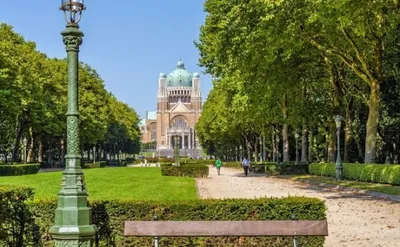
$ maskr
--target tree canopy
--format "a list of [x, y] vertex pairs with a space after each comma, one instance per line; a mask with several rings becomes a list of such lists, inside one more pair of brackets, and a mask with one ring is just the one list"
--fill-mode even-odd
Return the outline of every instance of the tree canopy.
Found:
[[[20, 35], [14, 32], [12, 27], [6, 24], [0, 24], [0, 153], [7, 157], [8, 153], [13, 152], [13, 160], [20, 158], [19, 151], [22, 145], [21, 140], [26, 137], [28, 141], [28, 161], [42, 161], [44, 155], [48, 157], [60, 153], [61, 147], [65, 143], [67, 100], [67, 64], [65, 59], [50, 58], [36, 50], [35, 42], [27, 41]], [[140, 132], [138, 128], [139, 117], [133, 108], [124, 103], [119, 101], [109, 92], [104, 88], [104, 82], [95, 69], [82, 62], [79, 66], [79, 86], [80, 134], [82, 150], [88, 150], [96, 146], [100, 150], [110, 152], [115, 154], [121, 151], [127, 153], [138, 153]]]
[[230, 155], [241, 152], [258, 159], [263, 150], [264, 158], [272, 159], [282, 153], [284, 162], [293, 156], [296, 145], [294, 132], [301, 133], [302, 151], [301, 161], [316, 160], [334, 161], [336, 149], [336, 129], [334, 119], [335, 114], [343, 116], [344, 157], [345, 161], [357, 161], [366, 163], [392, 161], [400, 154], [398, 148], [400, 140], [398, 134], [394, 134], [399, 119], [393, 108], [399, 108], [398, 97], [388, 92], [398, 92], [399, 76], [399, 46], [400, 8], [399, 1], [390, 0], [364, 1], [332, 0], [323, 1], [295, 0], [207, 0], [204, 5], [207, 16], [196, 45], [200, 53], [200, 63], [214, 78], [214, 86], [204, 106], [204, 110], [197, 127], [200, 141], [211, 154]]

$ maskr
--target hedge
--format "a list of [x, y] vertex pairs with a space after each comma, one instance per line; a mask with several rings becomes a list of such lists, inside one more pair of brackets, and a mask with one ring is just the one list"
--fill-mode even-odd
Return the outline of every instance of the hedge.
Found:
[[20, 164], [8, 165], [4, 165], [0, 164], [0, 176], [17, 176], [31, 174], [35, 174], [39, 172], [40, 168], [40, 164]]
[[105, 161], [97, 161], [99, 162], [91, 163], [83, 163], [83, 167], [81, 167], [85, 169], [88, 168], [102, 168], [106, 167], [106, 163], [108, 162]]
[[161, 174], [164, 176], [170, 176], [191, 177], [207, 177], [209, 173], [209, 167], [201, 164], [181, 164], [181, 166], [174, 166], [171, 164], [162, 164], [161, 167]]
[[[380, 183], [385, 184], [400, 185], [400, 165], [394, 165], [372, 164], [356, 164], [345, 163], [343, 166], [343, 178], [349, 180], [354, 180], [364, 182]], [[309, 173], [315, 175], [335, 177], [335, 173], [336, 171], [334, 163], [314, 163], [309, 165]]]
[[118, 161], [120, 160], [107, 160], [106, 162], [106, 166], [111, 166], [115, 167], [115, 166], [119, 167], [123, 167], [128, 165], [128, 161], [124, 160]]
[[[92, 209], [92, 220], [98, 229], [94, 246], [152, 246], [153, 238], [128, 238], [123, 236], [123, 230], [124, 222], [130, 220], [152, 220], [154, 215], [158, 216], [159, 220], [192, 221], [205, 221], [226, 220], [230, 221], [247, 220], [290, 220], [294, 212], [297, 220], [319, 220], [326, 219], [326, 208], [323, 201], [316, 198], [296, 197], [288, 197], [286, 198], [237, 199], [213, 200], [198, 200], [174, 202], [128, 201], [97, 201], [89, 202]], [[6, 188], [0, 186], [0, 246], [11, 246], [22, 247], [35, 246], [50, 247], [54, 246], [49, 233], [49, 229], [54, 223], [54, 214], [57, 207], [56, 201], [33, 201], [33, 190], [29, 188], [10, 187]], [[211, 238], [160, 238], [160, 246], [191, 246], [190, 242], [199, 246], [237, 246], [239, 241], [238, 237]], [[253, 238], [247, 237], [239, 239], [243, 242], [239, 246], [291, 246], [292, 237], [261, 237]], [[300, 246], [323, 246], [324, 237], [300, 237]], [[23, 233], [19, 229], [24, 229]]]
[[32, 200], [34, 195], [34, 190], [31, 188], [9, 187], [0, 187], [0, 246], [11, 246], [15, 247], [36, 246], [40, 246], [40, 234], [39, 227], [36, 223], [33, 216], [32, 211], [26, 203], [27, 200]]
[[[153, 238], [123, 237], [123, 231], [124, 221], [152, 220], [154, 215], [158, 216], [159, 220], [192, 221], [237, 220], [290, 220], [294, 211], [297, 219], [302, 220], [315, 220], [326, 219], [324, 202], [316, 198], [294, 197], [286, 198], [242, 199], [210, 200], [198, 200], [182, 202], [157, 202], [109, 201], [97, 201], [91, 202], [93, 222], [99, 229], [97, 238], [98, 246], [152, 246]], [[209, 237], [205, 238], [160, 238], [160, 246], [237, 246], [241, 240], [240, 246], [292, 246], [293, 239], [289, 237], [248, 237], [244, 238], [232, 237]], [[31, 211], [38, 216], [36, 221], [40, 227], [44, 247], [53, 246], [49, 237], [48, 230], [54, 221], [54, 212], [56, 208], [56, 202], [43, 201], [30, 204]], [[324, 237], [300, 237], [300, 246], [323, 246]]]

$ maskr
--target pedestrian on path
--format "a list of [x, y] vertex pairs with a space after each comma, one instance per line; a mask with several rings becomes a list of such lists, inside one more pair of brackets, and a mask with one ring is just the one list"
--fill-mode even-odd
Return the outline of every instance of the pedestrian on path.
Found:
[[248, 158], [244, 158], [242, 162], [242, 168], [243, 166], [245, 176], [248, 176], [248, 172], [250, 165], [250, 161], [246, 159]]
[[220, 171], [221, 165], [222, 163], [220, 159], [219, 158], [217, 159], [215, 165], [216, 163], [216, 167], [218, 175], [220, 175]]

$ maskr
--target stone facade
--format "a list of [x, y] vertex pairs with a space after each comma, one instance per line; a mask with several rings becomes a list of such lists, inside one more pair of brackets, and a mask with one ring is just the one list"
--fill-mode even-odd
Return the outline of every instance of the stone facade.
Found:
[[200, 78], [198, 73], [190, 74], [185, 68], [183, 62], [178, 62], [177, 69], [167, 76], [163, 73], [160, 74], [158, 85], [158, 99], [156, 112], [148, 112], [146, 118], [142, 120], [140, 128], [142, 132], [142, 142], [145, 143], [151, 142], [156, 140], [157, 144], [157, 151], [159, 156], [172, 156], [176, 139], [182, 155], [188, 155], [194, 157], [199, 157], [201, 153], [201, 149], [196, 134], [195, 127], [201, 115], [202, 109], [202, 102], [200, 86]]

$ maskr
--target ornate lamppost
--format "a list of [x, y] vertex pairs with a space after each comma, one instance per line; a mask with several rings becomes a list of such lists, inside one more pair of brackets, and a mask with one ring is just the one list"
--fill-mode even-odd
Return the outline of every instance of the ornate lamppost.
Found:
[[341, 159], [340, 148], [340, 131], [342, 119], [343, 118], [339, 115], [338, 114], [335, 118], [335, 122], [337, 130], [337, 157], [335, 166], [336, 170], [336, 179], [342, 180], [343, 166]]
[[298, 143], [300, 135], [299, 134], [297, 130], [296, 130], [295, 134], [295, 138], [296, 152], [296, 160], [295, 164], [299, 164], [300, 162], [299, 163], [300, 158], [299, 151], [299, 147]]
[[27, 162], [27, 139], [25, 136], [23, 140], [24, 152], [24, 158], [23, 163], [26, 164]]
[[96, 226], [92, 224], [91, 213], [91, 208], [89, 208], [87, 199], [88, 193], [86, 189], [83, 171], [81, 167], [81, 157], [79, 149], [79, 125], [78, 94], [78, 59], [79, 47], [82, 43], [83, 34], [79, 29], [78, 23], [82, 17], [82, 12], [85, 8], [84, 4], [84, 0], [62, 0], [62, 4], [60, 8], [64, 13], [67, 24], [65, 30], [61, 33], [63, 37], [63, 41], [66, 47], [68, 68], [68, 101], [67, 122], [67, 143], [66, 166], [62, 176], [61, 189], [58, 194], [58, 206], [55, 213], [55, 224], [48, 230], [55, 241], [55, 247], [70, 247], [74, 246], [85, 247], [91, 247], [96, 230]]

